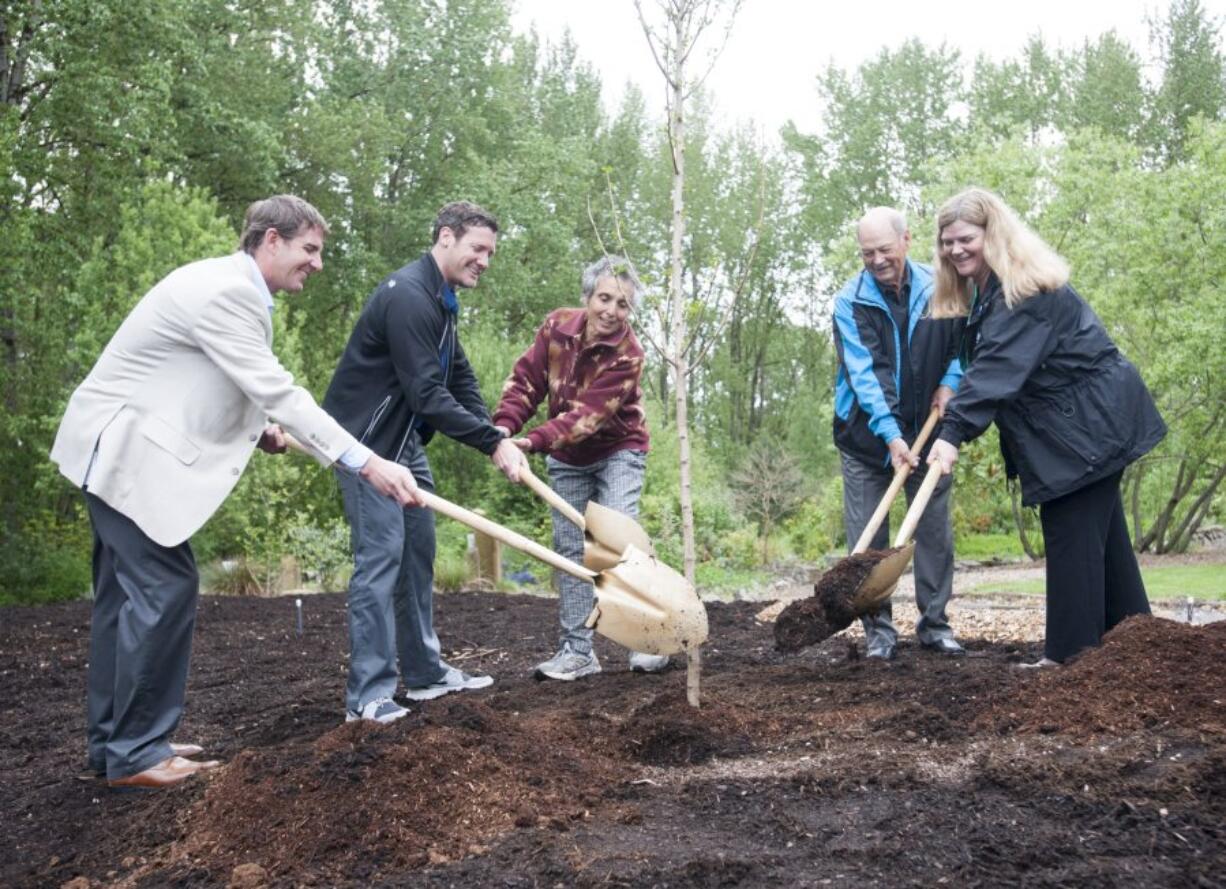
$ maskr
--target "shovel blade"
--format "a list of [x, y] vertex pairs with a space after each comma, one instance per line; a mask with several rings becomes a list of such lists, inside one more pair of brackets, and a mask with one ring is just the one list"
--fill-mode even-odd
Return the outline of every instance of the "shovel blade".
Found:
[[708, 636], [708, 623], [705, 607], [692, 586], [678, 572], [634, 546], [627, 546], [616, 565], [602, 572], [596, 583], [596, 607], [589, 625], [606, 637], [632, 650], [659, 655], [671, 655], [702, 644]]
[[856, 613], [863, 614], [873, 611], [891, 596], [898, 582], [910, 563], [914, 553], [915, 543], [910, 543], [883, 559], [873, 567], [870, 573], [857, 588], [853, 600]]
[[631, 546], [651, 557], [655, 555], [654, 547], [643, 528], [631, 517], [595, 502], [589, 502], [584, 512], [585, 535], [584, 566], [598, 572], [612, 568], [620, 562], [627, 547]]

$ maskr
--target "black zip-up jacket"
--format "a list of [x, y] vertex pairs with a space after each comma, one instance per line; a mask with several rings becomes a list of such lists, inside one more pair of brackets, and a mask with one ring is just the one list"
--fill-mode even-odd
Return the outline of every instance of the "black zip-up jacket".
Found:
[[[423, 442], [428, 442], [435, 430], [490, 455], [502, 439], [492, 424], [477, 381], [457, 336], [455, 317], [443, 304], [444, 279], [430, 252], [393, 273], [376, 288], [362, 310], [321, 405], [343, 427], [382, 458], [399, 460], [415, 427], [420, 430]], [[449, 360], [445, 368], [439, 358], [445, 344]]]
[[1020, 478], [1023, 505], [1031, 506], [1066, 495], [1115, 473], [1151, 450], [1165, 436], [1165, 425], [1138, 371], [1120, 352], [1089, 305], [1068, 285], [1032, 296], [1010, 310], [994, 273], [970, 313], [963, 343], [963, 360], [968, 362], [957, 393], [949, 403], [937, 437], [956, 446], [981, 434], [994, 419], [997, 425], [1008, 478]]

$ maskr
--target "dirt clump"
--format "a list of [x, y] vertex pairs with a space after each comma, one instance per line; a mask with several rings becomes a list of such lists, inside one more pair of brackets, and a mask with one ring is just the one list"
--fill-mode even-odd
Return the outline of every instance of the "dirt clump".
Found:
[[1175, 728], [1226, 736], [1226, 666], [1226, 622], [1195, 626], [1149, 616], [1135, 616], [1125, 620], [1106, 634], [1100, 647], [1086, 651], [1061, 667], [1036, 671], [1023, 686], [997, 701], [977, 719], [977, 725], [1000, 732], [1063, 733], [1082, 736], [1160, 728]]
[[804, 647], [816, 644], [848, 627], [858, 615], [854, 602], [856, 592], [875, 567], [885, 558], [897, 552], [898, 548], [881, 550], [871, 550], [851, 555], [839, 561], [815, 583], [813, 595], [790, 603], [778, 616], [774, 628], [776, 647], [783, 652], [794, 652]]
[[709, 704], [700, 709], [691, 707], [684, 698], [662, 695], [636, 709], [621, 727], [620, 733], [625, 742], [625, 749], [633, 759], [648, 765], [671, 766], [695, 765], [708, 761], [713, 757], [742, 755], [753, 748], [748, 732], [753, 721], [737, 708], [719, 704]]

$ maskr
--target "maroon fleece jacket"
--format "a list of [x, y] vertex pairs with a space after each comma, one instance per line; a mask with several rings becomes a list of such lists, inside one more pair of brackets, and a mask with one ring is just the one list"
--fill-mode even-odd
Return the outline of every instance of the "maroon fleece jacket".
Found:
[[542, 400], [548, 395], [548, 420], [527, 434], [533, 452], [545, 452], [570, 465], [589, 465], [620, 450], [648, 451], [649, 445], [640, 383], [645, 354], [628, 323], [615, 333], [585, 344], [586, 312], [584, 308], [563, 308], [553, 311], [538, 330], [533, 343], [517, 361], [505, 385], [492, 422], [516, 435], [535, 413]]

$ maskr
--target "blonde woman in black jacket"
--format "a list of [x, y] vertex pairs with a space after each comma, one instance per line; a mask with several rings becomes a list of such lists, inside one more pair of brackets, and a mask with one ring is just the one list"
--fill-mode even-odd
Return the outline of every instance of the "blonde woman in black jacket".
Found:
[[1091, 308], [1068, 284], [1068, 265], [992, 193], [973, 187], [948, 200], [938, 214], [937, 279], [931, 305], [934, 317], [967, 317], [962, 352], [964, 375], [955, 397], [950, 402], [929, 459], [949, 473], [957, 459], [959, 445], [980, 435], [995, 420], [1008, 476], [1020, 480], [1023, 505], [1039, 505], [1046, 552], [1046, 636], [1044, 657], [1033, 666], [1053, 666], [1098, 643], [1105, 632], [1131, 614], [1148, 614], [1150, 609], [1126, 525], [1119, 487], [1123, 468], [1152, 449], [1165, 434], [1165, 426], [1136, 368], [1122, 355]]

